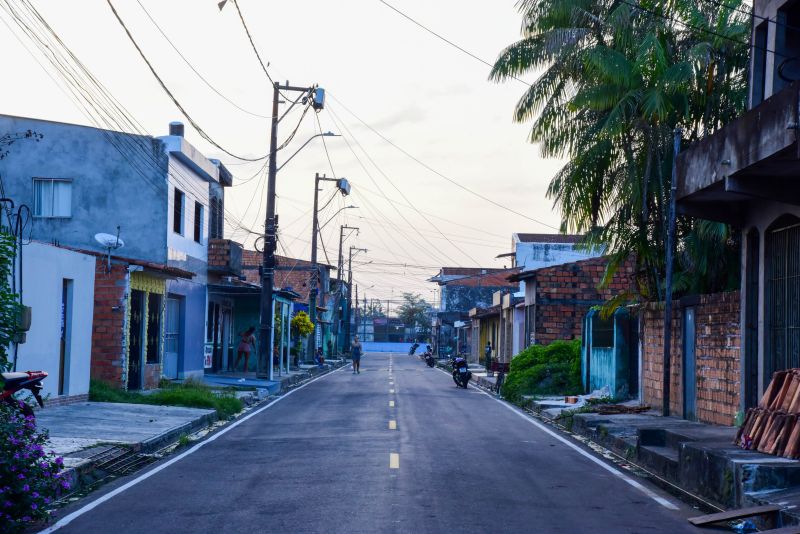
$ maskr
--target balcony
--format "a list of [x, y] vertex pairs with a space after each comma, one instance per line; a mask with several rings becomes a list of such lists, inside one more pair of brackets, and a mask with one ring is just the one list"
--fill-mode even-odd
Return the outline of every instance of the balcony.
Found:
[[208, 272], [223, 275], [241, 276], [242, 271], [242, 254], [243, 248], [241, 244], [227, 239], [210, 239], [208, 245]]
[[794, 82], [712, 135], [695, 143], [679, 155], [677, 161], [677, 199], [679, 211], [684, 214], [738, 225], [742, 222], [749, 203], [753, 200], [764, 199], [800, 206], [800, 148], [797, 125], [800, 108], [800, 82]]

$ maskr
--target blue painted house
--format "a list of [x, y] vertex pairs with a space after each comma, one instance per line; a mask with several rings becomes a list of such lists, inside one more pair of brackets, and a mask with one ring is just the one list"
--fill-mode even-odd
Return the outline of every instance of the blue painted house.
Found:
[[[32, 214], [31, 238], [95, 254], [97, 258], [92, 355], [92, 376], [127, 389], [156, 388], [161, 377], [184, 378], [203, 375], [208, 318], [208, 240], [222, 237], [225, 187], [232, 185], [232, 176], [219, 161], [208, 159], [184, 138], [182, 123], [170, 123], [169, 135], [161, 137], [137, 135], [72, 124], [12, 116], [0, 115], [0, 135], [31, 130], [43, 135], [39, 142], [16, 143], [0, 164], [5, 195], [30, 206]], [[118, 234], [124, 246], [110, 252], [94, 238], [97, 233]]]

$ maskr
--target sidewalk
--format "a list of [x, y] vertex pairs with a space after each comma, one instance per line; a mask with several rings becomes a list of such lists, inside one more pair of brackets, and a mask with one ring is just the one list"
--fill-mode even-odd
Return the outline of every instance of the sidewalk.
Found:
[[[210, 427], [219, 420], [215, 410], [140, 404], [85, 402], [50, 408], [36, 411], [37, 425], [50, 433], [49, 445], [55, 454], [64, 458], [65, 473], [74, 493], [110, 478], [130, 474], [159, 458], [161, 454], [183, 438]], [[202, 380], [214, 388], [238, 387], [237, 396], [248, 406], [272, 396], [284, 393], [296, 385], [314, 376], [345, 365], [344, 360], [334, 360], [323, 369], [313, 366], [304, 366], [272, 381], [255, 378], [255, 373], [228, 373], [217, 375], [206, 375]]]
[[284, 372], [281, 376], [275, 370], [272, 381], [256, 377], [256, 373], [250, 372], [219, 372], [214, 374], [206, 373], [203, 378], [204, 382], [211, 386], [254, 388], [259, 398], [264, 398], [270, 395], [275, 395], [284, 393], [293, 386], [311, 377], [326, 371], [336, 369], [347, 364], [347, 360], [339, 359], [327, 360], [323, 368], [313, 365], [300, 364], [296, 370], [290, 370], [288, 374]]
[[534, 401], [534, 411], [549, 419], [563, 413], [562, 417], [555, 422], [571, 432], [584, 437], [610, 450], [624, 460], [654, 475], [663, 486], [673, 485], [692, 495], [724, 509], [763, 505], [781, 505], [784, 525], [800, 524], [800, 461], [788, 459], [742, 449], [733, 444], [737, 428], [698, 423], [673, 417], [663, 417], [655, 411], [638, 414], [601, 415], [596, 413], [570, 413], [563, 402], [551, 400]]
[[136, 404], [86, 402], [45, 409], [37, 412], [37, 425], [49, 432], [49, 443], [56, 454], [63, 457], [68, 481], [76, 489], [108, 476], [126, 474], [154, 460], [152, 453], [177, 441], [183, 436], [204, 428], [216, 421], [217, 417], [215, 410]]

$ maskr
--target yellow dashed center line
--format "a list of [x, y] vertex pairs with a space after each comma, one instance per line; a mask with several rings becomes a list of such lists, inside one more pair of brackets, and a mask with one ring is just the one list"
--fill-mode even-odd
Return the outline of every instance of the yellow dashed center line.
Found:
[[391, 400], [389, 402], [389, 407], [394, 407], [395, 405], [395, 401]]
[[389, 423], [389, 429], [392, 430], [396, 430], [397, 428], [397, 422], [394, 420], [390, 420]]
[[397, 453], [390, 453], [390, 458], [389, 465], [390, 469], [399, 469], [399, 454]]

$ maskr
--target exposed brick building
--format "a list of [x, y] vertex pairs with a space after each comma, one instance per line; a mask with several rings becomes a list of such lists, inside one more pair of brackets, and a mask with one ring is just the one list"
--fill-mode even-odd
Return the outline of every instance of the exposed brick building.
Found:
[[[276, 267], [274, 277], [275, 288], [286, 289], [290, 288], [300, 295], [299, 302], [308, 302], [310, 289], [313, 282], [312, 262], [305, 260], [276, 255]], [[262, 262], [262, 252], [250, 250], [244, 250], [242, 254], [242, 272], [247, 282], [259, 285], [261, 284], [259, 268]], [[332, 266], [319, 263], [323, 274], [318, 279], [318, 287], [319, 295], [323, 294], [328, 274]]]
[[[740, 319], [741, 306], [739, 291], [725, 293], [688, 297], [674, 302], [670, 374], [670, 414], [715, 424], [733, 425], [740, 403], [741, 382]], [[645, 306], [642, 312], [642, 401], [656, 408], [661, 407], [663, 402], [663, 386], [664, 312], [663, 303], [653, 303]], [[694, 384], [688, 383], [689, 389], [694, 391], [694, 407], [685, 403], [684, 363], [687, 358], [685, 353], [687, 330], [694, 330], [694, 356], [688, 359], [694, 361], [694, 369], [689, 375], [693, 377]], [[693, 325], [687, 327], [687, 314], [690, 309]]]
[[509, 278], [515, 281], [525, 281], [525, 300], [524, 337], [526, 346], [532, 344], [548, 344], [557, 340], [571, 340], [581, 336], [582, 322], [591, 307], [603, 304], [619, 294], [631, 292], [633, 285], [633, 265], [631, 261], [618, 269], [609, 284], [602, 288], [599, 287], [605, 275], [608, 259], [601, 257], [552, 266], [524, 272], [515, 275]]
[[100, 256], [96, 258], [91, 361], [91, 377], [123, 389], [150, 389], [158, 387], [164, 363], [163, 353], [170, 350], [164, 337], [164, 311], [167, 292], [166, 281], [170, 279], [190, 279], [194, 274], [179, 269], [144, 261], [113, 257], [109, 269], [106, 257]]

